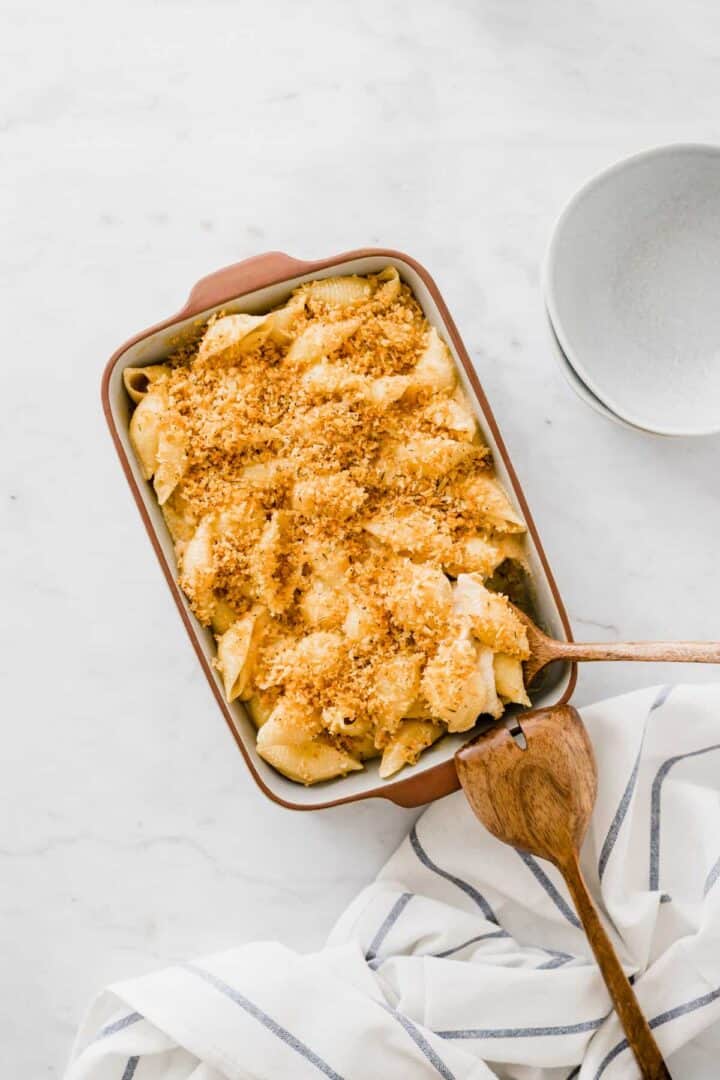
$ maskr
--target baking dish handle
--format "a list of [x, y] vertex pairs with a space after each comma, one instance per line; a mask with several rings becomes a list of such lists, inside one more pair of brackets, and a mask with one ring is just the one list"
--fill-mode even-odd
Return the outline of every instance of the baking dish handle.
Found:
[[274, 251], [255, 256], [223, 268], [199, 280], [192, 288], [186, 303], [176, 317], [189, 318], [217, 305], [274, 283], [306, 273], [317, 264], [296, 259], [282, 252]]
[[386, 791], [378, 790], [371, 793], [375, 795], [379, 795], [404, 808], [416, 808], [439, 799], [459, 789], [460, 783], [453, 758], [430, 770], [389, 785]]

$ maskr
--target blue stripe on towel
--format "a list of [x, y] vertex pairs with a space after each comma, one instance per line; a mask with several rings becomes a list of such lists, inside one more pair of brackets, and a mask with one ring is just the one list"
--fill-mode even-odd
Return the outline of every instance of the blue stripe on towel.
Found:
[[[679, 1017], [687, 1014], [705, 1006], [720, 998], [720, 988], [684, 1003], [656, 1016], [648, 1021], [651, 1029], [659, 1027]], [[628, 1048], [628, 1041], [624, 1039], [615, 1045], [603, 1060], [594, 1076], [594, 1080], [599, 1080], [608, 1065], [621, 1053]]]
[[135, 1074], [139, 1059], [139, 1056], [133, 1056], [128, 1059], [122, 1076], [122, 1080], [132, 1080]]
[[182, 969], [203, 980], [233, 1001], [274, 1035], [332, 1080], [342, 1080], [344, 1079], [313, 1051], [300, 1040], [233, 987], [210, 972], [193, 964], [183, 964]]
[[376, 958], [377, 953], [385, 938], [413, 896], [413, 893], [404, 892], [396, 901], [375, 935], [370, 945], [366, 954], [366, 960], [370, 962]]
[[145, 1018], [139, 1013], [134, 1011], [113, 1022], [106, 1025], [100, 1029], [95, 1037], [92, 1041], [96, 1041], [110, 1036]]
[[572, 1035], [597, 1030], [607, 1017], [603, 1017], [598, 1019], [567, 1025], [520, 1028], [478, 1029], [463, 1029], [435, 1032], [439, 1037], [450, 1039], [507, 1039], [567, 1035]]
[[661, 819], [661, 798], [663, 785], [671, 769], [680, 761], [720, 749], [720, 743], [712, 745], [672, 757], [663, 762], [658, 771], [652, 784], [651, 795], [650, 848], [649, 867], [649, 890], [654, 891], [659, 889], [660, 839]]
[[720, 858], [718, 858], [708, 873], [704, 885], [703, 896], [707, 896], [708, 893], [717, 880], [720, 875]]
[[441, 877], [450, 882], [460, 889], [474, 901], [489, 921], [498, 924], [498, 920], [489, 904], [481, 893], [471, 884], [441, 868], [431, 860], [419, 841], [416, 825], [413, 825], [409, 837], [410, 843], [414, 852], [422, 864]]
[[462, 950], [471, 945], [488, 939], [509, 938], [510, 936], [508, 932], [501, 929], [476, 936], [458, 945], [446, 950], [436, 953], [428, 954], [434, 958], [446, 958]]
[[563, 966], [575, 958], [569, 955], [565, 956], [560, 956], [551, 957], [551, 959], [537, 966], [536, 970], [551, 970]]
[[454, 1075], [439, 1056], [414, 1023], [405, 1015], [393, 1009], [386, 1004], [380, 1003], [383, 1008], [400, 1023], [409, 1036], [427, 1059], [435, 1068], [443, 1080], [455, 1080]]
[[663, 686], [653, 702], [645, 718], [640, 744], [632, 772], [622, 796], [602, 847], [598, 865], [598, 872], [600, 880], [602, 880], [608, 861], [616, 842], [619, 832], [628, 810], [636, 784], [647, 730], [648, 721], [652, 712], [662, 707], [668, 699], [673, 688], [672, 686]]

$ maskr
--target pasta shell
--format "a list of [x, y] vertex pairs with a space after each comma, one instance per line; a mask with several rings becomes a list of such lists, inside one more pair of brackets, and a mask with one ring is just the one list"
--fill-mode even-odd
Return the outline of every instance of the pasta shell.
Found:
[[197, 526], [197, 519], [195, 510], [186, 500], [177, 487], [161, 508], [172, 539], [181, 546], [186, 542], [191, 539]]
[[302, 378], [302, 385], [311, 394], [329, 396], [348, 393], [363, 388], [364, 382], [363, 378], [348, 370], [344, 365], [330, 362], [326, 358], [322, 358], [305, 372]]
[[[229, 355], [240, 355], [260, 342], [269, 332], [270, 327], [266, 326], [268, 317], [245, 314], [234, 314], [219, 318], [209, 325], [198, 348], [198, 360], [202, 362], [211, 358], [219, 358]], [[264, 332], [259, 333], [262, 327]]]
[[459, 574], [476, 572], [485, 577], [490, 576], [502, 560], [502, 555], [499, 547], [480, 536], [470, 536], [456, 542], [443, 565], [445, 570], [456, 578]]
[[525, 627], [504, 596], [487, 589], [475, 575], [459, 574], [453, 590], [453, 607], [457, 615], [469, 617], [474, 637], [497, 652], [503, 652], [521, 659], [527, 659], [529, 652], [527, 633]]
[[256, 607], [231, 625], [218, 639], [216, 665], [222, 676], [226, 699], [230, 702], [238, 698], [243, 699], [250, 696], [254, 666], [258, 646], [267, 622], [267, 613], [263, 607]]
[[215, 522], [213, 516], [209, 515], [202, 519], [192, 538], [186, 545], [182, 554], [180, 581], [181, 586], [188, 596], [195, 612], [200, 621], [207, 625], [211, 622], [215, 606], [213, 588], [215, 580], [215, 570], [213, 552], [213, 545], [215, 534]]
[[433, 391], [446, 391], [454, 388], [457, 378], [457, 374], [454, 362], [448, 347], [440, 337], [436, 329], [432, 326], [429, 331], [425, 349], [410, 376], [414, 388]]
[[434, 480], [450, 473], [464, 462], [476, 457], [476, 449], [471, 443], [457, 441], [447, 436], [413, 435], [403, 442], [389, 440], [381, 450], [378, 466], [381, 476], [391, 481], [396, 477], [412, 476]]
[[363, 764], [346, 752], [337, 748], [329, 742], [318, 739], [311, 742], [292, 745], [273, 745], [265, 748], [257, 747], [262, 758], [288, 778], [308, 785], [327, 780], [355, 771], [362, 771]]
[[292, 339], [292, 329], [294, 323], [304, 309], [304, 298], [300, 296], [294, 296], [287, 304], [271, 312], [267, 317], [268, 336], [277, 344], [288, 345]]
[[384, 661], [376, 667], [375, 672], [372, 700], [373, 709], [377, 716], [379, 726], [384, 730], [393, 731], [406, 714], [417, 698], [420, 690], [420, 678], [423, 656], [417, 654], [401, 654]]
[[470, 729], [482, 713], [497, 716], [502, 715], [502, 705], [496, 695], [493, 666], [493, 654], [491, 649], [475, 643], [464, 635], [440, 646], [435, 656], [428, 663], [423, 674], [422, 691], [433, 710], [433, 714], [447, 723], [449, 732], [458, 732]]
[[312, 308], [317, 304], [329, 307], [340, 307], [362, 302], [370, 297], [373, 288], [367, 279], [353, 275], [339, 277], [331, 277], [313, 282], [307, 287], [306, 300]]
[[213, 632], [217, 635], [223, 635], [238, 619], [238, 615], [233, 609], [225, 600], [220, 599], [216, 601], [212, 617], [212, 626]]
[[358, 317], [325, 324], [321, 323], [311, 324], [301, 335], [294, 340], [287, 353], [286, 360], [291, 363], [305, 365], [329, 356], [340, 348], [345, 341], [359, 328], [361, 321]]
[[154, 485], [159, 505], [163, 506], [176, 488], [185, 472], [187, 465], [187, 434], [184, 426], [176, 417], [168, 421], [166, 413], [166, 420], [160, 425], [157, 454], [157, 465], [154, 477]]
[[403, 397], [411, 383], [409, 377], [404, 375], [390, 375], [373, 379], [365, 383], [363, 394], [365, 398], [378, 408], [385, 409]]
[[504, 700], [524, 705], [530, 707], [532, 704], [525, 688], [522, 665], [519, 659], [503, 653], [497, 653], [494, 657], [494, 673], [497, 692]]
[[443, 729], [440, 724], [421, 720], [406, 720], [400, 726], [398, 730], [392, 737], [383, 751], [382, 758], [379, 768], [379, 775], [382, 779], [386, 779], [398, 772], [406, 764], [415, 764], [422, 752], [443, 734]]
[[253, 577], [258, 596], [274, 615], [279, 614], [286, 610], [293, 600], [295, 590], [300, 584], [302, 566], [300, 561], [291, 562], [291, 526], [294, 514], [285, 510], [276, 510], [265, 527], [252, 553], [250, 564]]
[[405, 511], [397, 511], [393, 514], [380, 514], [366, 522], [363, 527], [370, 534], [389, 546], [396, 553], [405, 554], [441, 563], [449, 555], [450, 539], [440, 528], [438, 521], [433, 515], [418, 509], [410, 509]]
[[354, 481], [348, 472], [341, 471], [320, 475], [308, 480], [299, 481], [294, 485], [291, 498], [291, 507], [307, 517], [327, 516], [340, 521], [348, 519], [357, 511], [367, 498], [367, 491]]
[[346, 737], [351, 756], [361, 761], [366, 761], [380, 756], [381, 752], [375, 745], [374, 738], [371, 732], [369, 732], [358, 736]]
[[274, 746], [293, 745], [301, 745], [311, 740], [323, 730], [320, 714], [316, 711], [309, 712], [296, 707], [281, 698], [267, 719], [258, 735], [257, 743], [260, 753]]
[[257, 729], [260, 729], [268, 719], [272, 712], [274, 707], [273, 695], [266, 692], [256, 694], [250, 698], [245, 703], [246, 709]]
[[423, 564], [416, 564], [406, 559], [400, 559], [387, 592], [386, 602], [388, 609], [396, 622], [406, 630], [413, 631], [431, 625], [443, 624], [452, 612], [452, 591], [450, 583], [444, 573], [439, 569]]
[[366, 641], [379, 631], [379, 625], [377, 619], [373, 612], [352, 598], [349, 598], [347, 612], [342, 627], [344, 635], [351, 641]]
[[495, 539], [501, 560], [509, 559], [516, 563], [528, 573], [530, 573], [527, 550], [523, 535], [519, 533], [506, 533]]
[[471, 442], [478, 436], [478, 428], [476, 419], [466, 400], [463, 392], [457, 388], [453, 397], [436, 397], [423, 409], [422, 416], [435, 426], [452, 432], [455, 436]]
[[158, 364], [138, 368], [134, 367], [128, 367], [123, 370], [123, 382], [126, 390], [133, 402], [138, 403], [144, 398], [154, 383], [169, 373], [170, 369], [167, 365]]
[[460, 494], [463, 501], [467, 503], [479, 522], [489, 528], [502, 532], [512, 533], [525, 531], [525, 524], [518, 512], [514, 510], [506, 493], [498, 481], [493, 476], [477, 474], [470, 477], [461, 485]]
[[347, 614], [348, 604], [347, 593], [343, 587], [338, 588], [318, 577], [314, 577], [300, 597], [298, 605], [301, 612], [308, 625], [315, 629], [334, 629], [341, 625]]
[[155, 389], [144, 396], [133, 413], [129, 427], [130, 440], [140, 464], [144, 479], [149, 480], [153, 477], [158, 466], [158, 453], [161, 429], [167, 412], [167, 397], [161, 390]]
[[428, 702], [422, 696], [418, 696], [411, 704], [404, 714], [407, 719], [431, 719], [433, 716], [433, 712]]
[[398, 271], [395, 267], [390, 266], [386, 268], [377, 276], [377, 280], [379, 287], [374, 299], [376, 306], [383, 307], [387, 307], [396, 300], [400, 293], [401, 283]]

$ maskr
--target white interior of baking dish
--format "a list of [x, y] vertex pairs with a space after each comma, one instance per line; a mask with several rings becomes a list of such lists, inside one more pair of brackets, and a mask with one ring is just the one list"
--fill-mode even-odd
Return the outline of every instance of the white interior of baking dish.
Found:
[[[176, 565], [173, 545], [151, 485], [143, 480], [128, 437], [130, 405], [122, 380], [123, 369], [129, 366], [142, 366], [163, 361], [174, 348], [183, 330], [216, 311], [262, 313], [285, 301], [294, 288], [305, 281], [341, 274], [366, 274], [380, 271], [389, 264], [396, 265], [402, 279], [411, 287], [429, 322], [437, 328], [452, 350], [461, 379], [475, 408], [483, 436], [494, 455], [497, 474], [519, 510], [515, 492], [494, 438], [457, 355], [441, 314], [423, 280], [413, 268], [401, 260], [375, 255], [337, 263], [318, 272], [302, 275], [225, 302], [149, 336], [126, 350], [117, 360], [109, 381], [109, 398], [114, 420], [148, 513], [158, 537], [165, 557], [174, 574]], [[389, 782], [378, 779], [378, 761], [367, 762], [364, 771], [306, 788], [282, 776], [260, 757], [255, 747], [255, 728], [242, 704], [235, 702], [227, 706], [234, 726], [265, 785], [282, 801], [308, 808], [331, 800], [350, 798], [379, 787], [390, 788], [393, 783], [424, 772], [448, 760], [471, 736], [470, 732], [445, 737], [424, 752], [415, 766], [405, 768]], [[564, 640], [566, 636], [554, 597], [532, 538], [528, 536], [528, 556], [536, 591], [537, 613], [545, 629], [554, 636]], [[556, 669], [533, 700], [535, 707], [552, 704], [562, 696], [570, 679], [570, 665], [555, 665]], [[215, 656], [216, 649], [212, 633], [197, 623], [182, 592], [181, 597], [208, 661]], [[220, 686], [220, 681], [213, 668], [213, 677]]]

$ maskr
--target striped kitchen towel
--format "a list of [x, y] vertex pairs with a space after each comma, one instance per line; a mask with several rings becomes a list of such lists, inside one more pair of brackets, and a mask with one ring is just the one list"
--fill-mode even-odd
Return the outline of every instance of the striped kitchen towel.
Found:
[[[639, 1075], [559, 874], [548, 864], [502, 845], [480, 827], [459, 792], [429, 807], [378, 876], [340, 917], [323, 952], [302, 956], [274, 943], [251, 944], [115, 986], [100, 995], [80, 1031], [66, 1080], [231, 1080], [435, 1078], [471, 1080], [496, 1076], [526, 1080], [618, 1080]], [[687, 686], [639, 691], [582, 710], [598, 759], [599, 797], [582, 855], [583, 869], [675, 1080], [704, 1080], [720, 1073], [720, 687]]]

